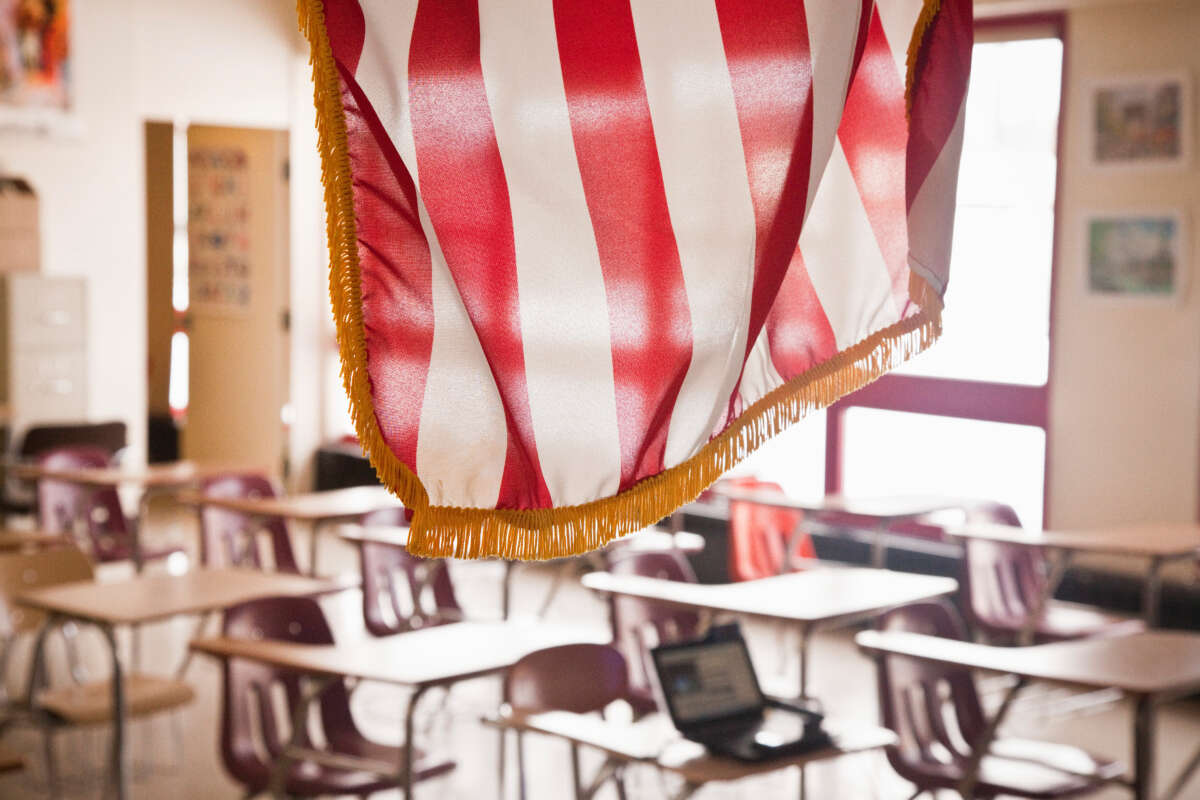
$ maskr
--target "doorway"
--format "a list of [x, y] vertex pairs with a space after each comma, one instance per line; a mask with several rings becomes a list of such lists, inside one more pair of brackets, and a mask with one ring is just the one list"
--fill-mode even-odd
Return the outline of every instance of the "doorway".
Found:
[[289, 250], [288, 133], [280, 130], [149, 122], [145, 125], [147, 228], [148, 437], [150, 461], [183, 458], [240, 465], [283, 475], [287, 443]]

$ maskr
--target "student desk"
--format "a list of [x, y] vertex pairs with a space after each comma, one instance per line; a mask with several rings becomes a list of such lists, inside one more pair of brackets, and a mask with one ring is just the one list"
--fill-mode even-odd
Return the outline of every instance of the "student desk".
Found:
[[96, 625], [102, 632], [110, 648], [112, 668], [113, 735], [111, 757], [111, 777], [121, 800], [129, 796], [125, 758], [126, 699], [122, 663], [114, 632], [117, 625], [137, 625], [177, 616], [220, 610], [256, 598], [279, 595], [316, 595], [333, 591], [333, 584], [301, 576], [239, 569], [200, 569], [180, 575], [141, 574], [129, 580], [107, 583], [84, 581], [51, 586], [23, 593], [15, 598], [17, 603], [46, 613], [47, 617], [37, 636], [33, 652], [34, 665], [39, 664], [44, 654], [45, 636], [52, 626], [64, 620], [75, 620]]
[[33, 530], [0, 529], [0, 552], [9, 552], [25, 550], [34, 550], [47, 547], [52, 547], [69, 543], [68, 539], [62, 535]]
[[18, 464], [11, 469], [19, 477], [32, 480], [47, 479], [77, 484], [94, 489], [119, 489], [126, 486], [139, 489], [138, 512], [131, 526], [131, 544], [135, 567], [140, 571], [143, 565], [141, 542], [141, 530], [150, 498], [161, 494], [172, 495], [197, 484], [206, 478], [227, 472], [246, 471], [246, 466], [223, 463], [206, 463], [185, 460], [150, 464], [139, 467], [118, 466], [77, 469], [51, 469], [35, 464]]
[[707, 584], [680, 582], [641, 576], [619, 576], [604, 572], [583, 576], [583, 585], [598, 592], [636, 597], [655, 602], [713, 612], [776, 620], [798, 626], [800, 630], [800, 696], [807, 697], [807, 654], [810, 637], [816, 628], [843, 625], [869, 619], [896, 607], [953, 594], [959, 586], [954, 579], [869, 568], [837, 568], [826, 567], [739, 583]]
[[937, 512], [953, 510], [964, 510], [976, 505], [978, 501], [929, 495], [913, 495], [850, 497], [843, 495], [829, 495], [810, 501], [796, 499], [775, 491], [747, 491], [719, 488], [713, 492], [729, 500], [803, 512], [818, 521], [832, 522], [838, 519], [863, 525], [868, 528], [867, 539], [871, 546], [871, 565], [879, 569], [885, 566], [888, 542], [897, 538], [911, 539], [888, 533], [888, 529], [896, 523], [914, 521]]
[[608, 758], [589, 787], [581, 786], [576, 774], [575, 797], [579, 800], [590, 800], [619, 766], [632, 763], [648, 764], [683, 778], [684, 786], [672, 796], [672, 800], [685, 800], [707, 783], [733, 781], [795, 766], [803, 767], [812, 762], [880, 748], [894, 743], [897, 739], [892, 732], [876, 726], [832, 720], [825, 721], [835, 745], [821, 750], [759, 763], [750, 763], [708, 754], [702, 746], [682, 738], [666, 715], [656, 712], [631, 723], [615, 723], [596, 716], [559, 711], [531, 714], [509, 712], [487, 719], [489, 724], [505, 729], [551, 736], [570, 742], [574, 746], [583, 745], [600, 750]]
[[376, 511], [403, 507], [403, 503], [383, 486], [359, 486], [325, 491], [301, 493], [277, 497], [228, 497], [210, 497], [197, 492], [189, 492], [180, 496], [181, 502], [199, 507], [208, 506], [227, 509], [259, 517], [276, 517], [307, 522], [310, 526], [309, 574], [316, 576], [319, 535], [327, 524], [354, 519]]
[[1152, 626], [1157, 623], [1162, 567], [1171, 560], [1200, 558], [1200, 525], [1192, 523], [1156, 523], [1074, 531], [1040, 531], [993, 524], [973, 524], [946, 531], [948, 535], [961, 540], [982, 540], [1027, 546], [1044, 550], [1053, 563], [1035, 614], [1026, 622], [1027, 635], [1037, 623], [1037, 616], [1056, 590], [1074, 554], [1081, 552], [1127, 556], [1149, 560], [1149, 571], [1143, 592], [1143, 616], [1147, 624]]
[[[1016, 694], [1030, 680], [1040, 680], [1092, 689], [1115, 688], [1134, 696], [1136, 704], [1134, 720], [1134, 763], [1133, 791], [1137, 800], [1153, 800], [1155, 712], [1158, 705], [1200, 690], [1200, 634], [1153, 631], [1117, 637], [1101, 637], [1022, 647], [998, 647], [911, 633], [866, 631], [859, 633], [855, 639], [862, 649], [877, 656], [896, 654], [934, 662], [1015, 675], [1019, 681], [1008, 693], [989, 725], [986, 741], [975, 746], [976, 759], [985, 751]], [[1198, 751], [1161, 799], [1176, 798], [1200, 763]]]
[[[234, 658], [247, 659], [303, 673], [317, 680], [317, 686], [302, 699], [305, 706], [294, 712], [294, 719], [302, 719], [307, 707], [332, 681], [348, 679], [375, 681], [412, 688], [405, 714], [405, 764], [411, 763], [414, 740], [414, 714], [418, 701], [428, 689], [506, 671], [527, 654], [544, 648], [571, 643], [603, 641], [603, 637], [581, 635], [577, 627], [515, 622], [458, 622], [377, 639], [367, 639], [336, 645], [307, 645], [282, 641], [213, 637], [192, 640], [191, 650], [225, 659]], [[412, 778], [403, 765], [391, 765], [392, 769], [382, 773], [395, 775], [407, 798], [412, 798]], [[296, 726], [286, 754], [298, 750], [300, 728]], [[283, 775], [281, 758], [272, 777], [276, 790]], [[375, 771], [370, 764], [363, 767]]]
[[[621, 552], [638, 553], [673, 551], [683, 554], [701, 553], [705, 546], [705, 539], [698, 534], [683, 531], [671, 532], [648, 528], [617, 540], [604, 549], [586, 554], [578, 559], [561, 559], [565, 563], [556, 575], [552, 587], [543, 603], [538, 616], [543, 616], [568, 573], [573, 574], [579, 568], [605, 569], [604, 557], [609, 548], [622, 548]], [[406, 548], [409, 528], [402, 526], [369, 526], [346, 524], [339, 529], [340, 537], [355, 544], [374, 543]], [[505, 559], [501, 602], [502, 618], [508, 619], [511, 603], [511, 586], [515, 571], [521, 562]], [[576, 566], [582, 560], [584, 567]], [[426, 579], [433, 579], [431, 573]]]

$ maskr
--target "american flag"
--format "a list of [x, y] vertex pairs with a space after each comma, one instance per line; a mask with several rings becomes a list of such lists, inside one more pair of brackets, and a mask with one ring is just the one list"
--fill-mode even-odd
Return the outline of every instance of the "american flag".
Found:
[[331, 290], [348, 393], [361, 440], [382, 478], [414, 511], [409, 549], [430, 555], [544, 558], [580, 553], [656, 521], [693, 497], [771, 434], [879, 375], [935, 338], [947, 276], [972, 31], [970, 0], [311, 0], [300, 0], [301, 22], [312, 46], [331, 251]]

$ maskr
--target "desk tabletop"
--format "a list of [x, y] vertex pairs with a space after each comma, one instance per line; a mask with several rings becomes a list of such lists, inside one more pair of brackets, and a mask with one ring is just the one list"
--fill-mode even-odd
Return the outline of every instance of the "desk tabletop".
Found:
[[858, 645], [869, 652], [899, 654], [944, 664], [958, 665], [1090, 688], [1115, 688], [1137, 694], [1181, 693], [1200, 689], [1200, 634], [1180, 632], [1152, 631], [1123, 636], [1099, 637], [1021, 647], [999, 647], [906, 632], [864, 631], [855, 636]]
[[263, 472], [261, 468], [250, 467], [244, 464], [224, 463], [204, 463], [188, 460], [147, 464], [142, 466], [120, 466], [74, 469], [54, 469], [35, 464], [19, 464], [12, 467], [13, 473], [19, 477], [36, 480], [45, 478], [95, 486], [113, 486], [132, 485], [147, 488], [166, 488], [190, 486], [208, 477], [231, 472]]
[[865, 568], [817, 568], [811, 570], [738, 583], [706, 584], [679, 582], [650, 577], [615, 575], [602, 571], [584, 576], [581, 580], [586, 587], [600, 592], [633, 596], [685, 607], [812, 624], [850, 621], [870, 617], [896, 607], [951, 594], [957, 590], [957, 582], [949, 578]]
[[[627, 547], [632, 552], [654, 552], [674, 549], [686, 554], [702, 552], [705, 546], [705, 539], [699, 534], [683, 531], [673, 533], [651, 528], [647, 528], [611, 543], [609, 547]], [[339, 536], [347, 541], [385, 544], [404, 548], [407, 543], [409, 528], [405, 526], [364, 525], [348, 523], [338, 529]]]
[[932, 495], [852, 496], [833, 494], [815, 498], [795, 498], [776, 491], [746, 491], [731, 489], [721, 489], [716, 493], [730, 500], [801, 511], [814, 515], [833, 514], [853, 516], [893, 522], [918, 518], [940, 511], [962, 509], [974, 505], [976, 501], [960, 498]]
[[222, 609], [256, 598], [279, 595], [312, 596], [336, 591], [338, 585], [330, 581], [291, 574], [234, 568], [207, 569], [201, 568], [179, 575], [151, 573], [116, 582], [79, 581], [41, 588], [19, 594], [15, 599], [21, 605], [90, 622], [114, 624], [144, 623], [179, 615]]
[[18, 550], [50, 547], [70, 543], [64, 535], [33, 530], [0, 529], [0, 552], [9, 552]]
[[244, 658], [317, 676], [344, 677], [410, 686], [442, 685], [506, 670], [529, 653], [549, 647], [572, 643], [603, 643], [609, 639], [605, 631], [589, 631], [578, 626], [556, 625], [530, 620], [508, 621], [471, 621], [448, 624], [382, 638], [369, 638], [332, 645], [306, 645], [283, 641], [219, 637], [198, 638], [189, 643], [192, 650], [214, 656]]
[[334, 490], [293, 494], [279, 497], [229, 498], [210, 497], [197, 492], [187, 492], [180, 495], [179, 500], [186, 504], [218, 507], [260, 516], [277, 516], [292, 519], [315, 521], [358, 517], [375, 511], [393, 508], [403, 508], [403, 503], [383, 486], [358, 486]]
[[881, 748], [894, 743], [897, 739], [892, 732], [877, 726], [830, 719], [826, 720], [826, 727], [834, 741], [834, 746], [813, 752], [764, 762], [751, 763], [709, 754], [700, 744], [683, 739], [663, 713], [654, 713], [631, 723], [617, 723], [595, 716], [558, 711], [533, 714], [510, 713], [494, 718], [491, 722], [503, 727], [549, 735], [595, 748], [621, 760], [654, 763], [664, 770], [678, 774], [691, 784], [698, 785], [715, 781], [730, 781], [861, 751]]
[[947, 530], [947, 535], [964, 540], [974, 539], [1038, 547], [1123, 555], [1170, 558], [1200, 555], [1200, 525], [1193, 523], [1147, 523], [1140, 524], [1068, 531], [1030, 530], [1018, 527], [993, 524], [972, 524]]

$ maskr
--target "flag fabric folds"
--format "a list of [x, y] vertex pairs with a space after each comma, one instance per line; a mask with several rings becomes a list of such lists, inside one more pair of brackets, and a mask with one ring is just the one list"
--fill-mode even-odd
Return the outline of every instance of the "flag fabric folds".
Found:
[[413, 511], [408, 549], [431, 556], [550, 558], [585, 552], [669, 515], [777, 431], [879, 376], [936, 339], [946, 285], [972, 33], [970, 0], [299, 0], [301, 27], [311, 44], [331, 262], [331, 291], [345, 382], [360, 440], [381, 478]]

